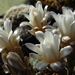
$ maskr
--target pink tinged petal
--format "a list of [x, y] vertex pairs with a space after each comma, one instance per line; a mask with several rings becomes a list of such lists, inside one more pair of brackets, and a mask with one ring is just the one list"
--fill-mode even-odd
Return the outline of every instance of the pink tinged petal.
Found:
[[44, 61], [41, 61], [37, 63], [36, 68], [36, 69], [41, 70], [47, 69], [46, 68], [46, 66], [50, 63], [48, 63]]
[[29, 53], [29, 56], [33, 58], [39, 59], [43, 59], [40, 57], [40, 55], [33, 53]]
[[42, 31], [38, 31], [36, 33], [35, 31], [36, 38], [40, 41], [38, 42], [43, 42], [44, 40], [44, 33]]
[[63, 36], [62, 39], [63, 42], [68, 42], [70, 39], [70, 37], [68, 36]]
[[61, 64], [61, 63], [57, 61], [58, 62], [51, 63], [50, 66], [54, 71], [59, 71], [60, 70], [62, 65]]
[[68, 45], [69, 46], [67, 46], [63, 48], [61, 48], [60, 53], [60, 58], [62, 58], [70, 54], [73, 50], [73, 48], [72, 47]]
[[39, 47], [38, 47], [31, 43], [26, 43], [25, 45], [31, 50], [39, 54], [40, 52], [40, 51]]
[[12, 22], [8, 19], [7, 18], [5, 22], [4, 20], [4, 29], [8, 34], [12, 29]]
[[20, 22], [20, 27], [28, 25], [30, 25], [30, 23], [28, 22], [22, 22], [21, 24]]

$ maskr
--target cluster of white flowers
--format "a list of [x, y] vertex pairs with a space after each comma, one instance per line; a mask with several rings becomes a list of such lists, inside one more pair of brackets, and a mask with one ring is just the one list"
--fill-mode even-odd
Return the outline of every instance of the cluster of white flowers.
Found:
[[[62, 10], [63, 10], [63, 14], [57, 14], [53, 12], [50, 12], [56, 21], [55, 25], [56, 23], [58, 27], [58, 28], [49, 29], [49, 27], [46, 28], [45, 31], [40, 30], [36, 31], [35, 32], [35, 37], [39, 40], [40, 44], [35, 44], [35, 45], [31, 43], [26, 43], [25, 45], [30, 49], [35, 52], [37, 53], [32, 53], [28, 54], [30, 55], [30, 57], [36, 58], [40, 60], [36, 66], [37, 69], [40, 70], [45, 69], [48, 64], [50, 64], [50, 66], [53, 70], [57, 71], [61, 69], [62, 65], [62, 64], [64, 61], [64, 57], [65, 57], [70, 54], [73, 50], [72, 46], [70, 45], [73, 44], [75, 42], [74, 39], [75, 41], [74, 34], [75, 30], [74, 29], [75, 23], [74, 19], [75, 21], [74, 17], [75, 17], [73, 12], [69, 9], [68, 9], [65, 7], [63, 7]], [[32, 18], [33, 19], [33, 20], [33, 23], [31, 25], [34, 25], [30, 27], [32, 27], [32, 29], [36, 27], [35, 26], [40, 28], [41, 27], [37, 26], [39, 25], [34, 19], [33, 18], [35, 16], [33, 15], [29, 17], [30, 22]], [[36, 9], [38, 10], [39, 9], [42, 13], [42, 10], [40, 10], [39, 6], [42, 6], [39, 4]], [[38, 18], [38, 22], [40, 23], [42, 19], [39, 21], [39, 17], [40, 19], [39, 15], [38, 17], [36, 16]], [[32, 9], [31, 7], [32, 12], [35, 12], [32, 10], [36, 8], [34, 8]], [[40, 26], [42, 26], [41, 29], [42, 27], [43, 29], [43, 25], [40, 25]], [[36, 11], [37, 13], [39, 12], [37, 11]], [[30, 15], [31, 11], [29, 14]], [[47, 15], [49, 15], [48, 13]], [[37, 25], [35, 25], [36, 23]]]
[[[63, 14], [57, 14], [54, 12], [47, 12], [47, 7], [49, 6], [45, 6], [44, 10], [43, 11], [42, 5], [40, 1], [39, 0], [36, 4], [36, 7], [35, 7], [31, 5], [29, 11], [29, 15], [27, 14], [25, 14], [25, 18], [26, 16], [29, 20], [29, 22], [23, 22], [20, 24], [20, 28], [22, 26], [28, 25], [32, 27], [32, 28], [29, 32], [33, 34], [37, 39], [40, 43], [39, 44], [25, 43], [25, 46], [29, 48], [31, 50], [35, 52], [36, 53], [29, 53], [29, 57], [34, 58], [39, 60], [39, 61], [36, 65], [36, 69], [40, 70], [44, 70], [47, 66], [51, 68], [51, 69], [55, 71], [59, 71], [61, 69], [65, 67], [66, 66], [63, 66], [65, 62], [68, 62], [64, 60], [66, 58], [67, 60], [67, 55], [70, 55], [71, 52], [73, 52], [75, 43], [75, 35], [74, 37], [75, 29], [75, 14], [72, 10], [65, 7], [62, 7]], [[21, 59], [16, 53], [10, 51], [14, 48], [14, 47], [19, 46], [19, 41], [20, 39], [19, 32], [18, 30], [12, 31], [12, 26], [11, 21], [7, 19], [4, 23], [4, 31], [1, 27], [0, 30], [0, 52], [3, 53], [9, 53], [6, 55], [8, 60], [8, 58], [11, 58], [12, 59], [11, 55], [14, 55], [13, 59], [15, 62], [17, 56], [18, 57], [19, 57], [18, 61], [24, 62]], [[53, 16], [56, 22], [55, 23], [57, 27], [58, 25], [57, 29], [56, 27], [51, 27], [53, 26], [48, 25], [47, 20], [49, 16], [53, 15], [51, 16]], [[15, 63], [10, 62], [8, 62], [13, 64]], [[22, 63], [21, 67], [23, 65]], [[17, 64], [16, 62], [15, 64]], [[4, 57], [3, 58], [4, 60]]]

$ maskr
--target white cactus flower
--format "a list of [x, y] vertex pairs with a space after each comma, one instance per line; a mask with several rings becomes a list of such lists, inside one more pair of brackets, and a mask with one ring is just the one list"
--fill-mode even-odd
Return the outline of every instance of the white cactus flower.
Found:
[[[73, 13], [71, 9], [68, 9], [66, 7], [62, 7], [63, 14], [55, 14], [55, 13], [52, 13], [53, 16], [56, 21], [56, 22], [58, 24], [59, 30], [61, 31], [62, 34], [62, 37], [64, 37], [64, 39], [63, 40], [66, 39], [66, 40], [70, 40], [70, 42], [75, 41], [75, 37], [74, 34], [75, 34], [75, 15], [74, 15], [74, 12]], [[66, 38], [66, 37], [69, 37], [69, 38]], [[64, 41], [64, 42], [67, 42], [67, 41]], [[70, 39], [69, 38], [70, 38]]]
[[20, 46], [19, 45], [20, 36], [18, 36], [19, 32], [18, 34], [18, 30], [15, 30], [13, 33], [12, 28], [12, 24], [10, 20], [8, 19], [7, 18], [5, 22], [4, 20], [4, 31], [1, 27], [0, 30], [0, 53], [6, 52], [7, 53], [16, 46]]
[[43, 30], [42, 27], [46, 25], [47, 25], [47, 19], [50, 15], [49, 11], [48, 13], [47, 10], [48, 5], [47, 7], [46, 5], [43, 11], [42, 4], [39, 0], [38, 2], [37, 0], [36, 7], [32, 6], [33, 5], [30, 6], [29, 15], [27, 14], [25, 14], [25, 17], [30, 21], [28, 22], [23, 22], [19, 25], [22, 26], [29, 25], [33, 28], [32, 29], [30, 32], [34, 34], [36, 31], [41, 30], [42, 31]]
[[[36, 66], [37, 69], [41, 69], [45, 68], [48, 64], [51, 64], [51, 65], [51, 66], [54, 70], [57, 66], [59, 69], [60, 65], [58, 65], [60, 63], [61, 58], [63, 58], [68, 55], [72, 52], [72, 47], [68, 45], [68, 46], [65, 47], [60, 49], [60, 37], [58, 35], [51, 33], [53, 32], [47, 31], [44, 33], [40, 31], [37, 31], [36, 34], [37, 39], [41, 42], [40, 43], [39, 45], [36, 45], [29, 43], [24, 44], [28, 47], [28, 48], [37, 53], [38, 54], [30, 53], [30, 57], [33, 57], [41, 60]], [[52, 65], [53, 64], [51, 63], [56, 63], [57, 65], [55, 67], [53, 66]]]

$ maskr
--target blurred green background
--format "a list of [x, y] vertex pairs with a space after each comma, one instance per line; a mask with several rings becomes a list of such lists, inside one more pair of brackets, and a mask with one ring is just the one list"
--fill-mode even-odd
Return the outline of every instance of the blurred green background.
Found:
[[31, 0], [0, 0], [0, 15], [2, 15], [11, 7], [16, 5], [25, 4], [29, 4], [29, 1]]

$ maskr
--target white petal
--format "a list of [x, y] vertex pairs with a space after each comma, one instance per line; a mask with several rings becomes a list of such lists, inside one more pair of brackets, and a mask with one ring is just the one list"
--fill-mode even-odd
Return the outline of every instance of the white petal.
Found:
[[36, 33], [35, 31], [36, 38], [40, 41], [38, 42], [43, 42], [44, 40], [44, 33], [42, 31], [38, 31]]
[[43, 29], [48, 28], [48, 29], [51, 28], [49, 29], [54, 29], [54, 27], [49, 25], [46, 25], [42, 27]]
[[0, 35], [0, 47], [8, 47], [9, 45], [8, 38], [4, 37], [5, 36]]
[[6, 64], [7, 64], [7, 58], [6, 60], [7, 53], [2, 53], [1, 55], [3, 63]]
[[6, 52], [5, 49], [7, 47], [3, 47], [1, 48], [0, 49], [0, 53], [1, 53], [4, 52], [2, 53]]
[[37, 59], [41, 59], [41, 57], [37, 54], [33, 53], [29, 53], [29, 57], [36, 58]]
[[46, 5], [44, 9], [44, 15], [47, 11], [48, 5]]
[[8, 33], [6, 31], [2, 30], [0, 30], [0, 35], [4, 35], [6, 38], [8, 35]]
[[56, 29], [53, 29], [52, 32], [54, 34], [56, 34], [61, 38], [62, 35], [60, 31]]
[[37, 9], [40, 4], [42, 7], [42, 3], [39, 1], [37, 1], [36, 6]]
[[46, 67], [49, 63], [42, 61], [41, 61], [37, 63], [36, 68], [36, 69], [41, 70], [47, 69], [46, 68]]
[[65, 42], [69, 41], [70, 39], [70, 37], [68, 36], [64, 36], [63, 38], [62, 36], [62, 41]]
[[22, 22], [21, 24], [20, 22], [20, 27], [23, 26], [30, 25], [29, 22]]
[[4, 20], [4, 29], [8, 34], [12, 29], [12, 22], [8, 19], [7, 18], [5, 22]]
[[44, 13], [42, 6], [42, 4], [39, 0], [38, 2], [37, 0], [36, 7], [39, 12], [40, 18], [43, 18], [44, 16], [43, 17]]
[[28, 14], [24, 14], [25, 18], [26, 17], [29, 21], [30, 19]]
[[12, 47], [13, 45], [14, 47], [14, 42], [13, 35], [13, 31], [11, 30], [8, 36], [8, 41]]
[[68, 46], [65, 47], [60, 50], [60, 58], [62, 58], [68, 55], [72, 52], [73, 48], [72, 47], [68, 45]]
[[54, 71], [59, 71], [61, 67], [61, 63], [59, 62], [53, 62], [55, 63], [51, 63], [50, 66]]
[[25, 45], [31, 50], [35, 52], [40, 53], [39, 47], [38, 47], [31, 43], [26, 43]]
[[20, 34], [20, 30], [18, 29], [16, 29], [13, 34], [13, 35], [15, 38]]
[[17, 46], [19, 46], [20, 36], [18, 36], [15, 40], [14, 44]]
[[71, 8], [66, 7], [62, 7], [63, 14], [66, 15], [72, 15], [72, 11]]
[[56, 21], [55, 23], [53, 23], [54, 28], [55, 27], [58, 27], [58, 25]]

